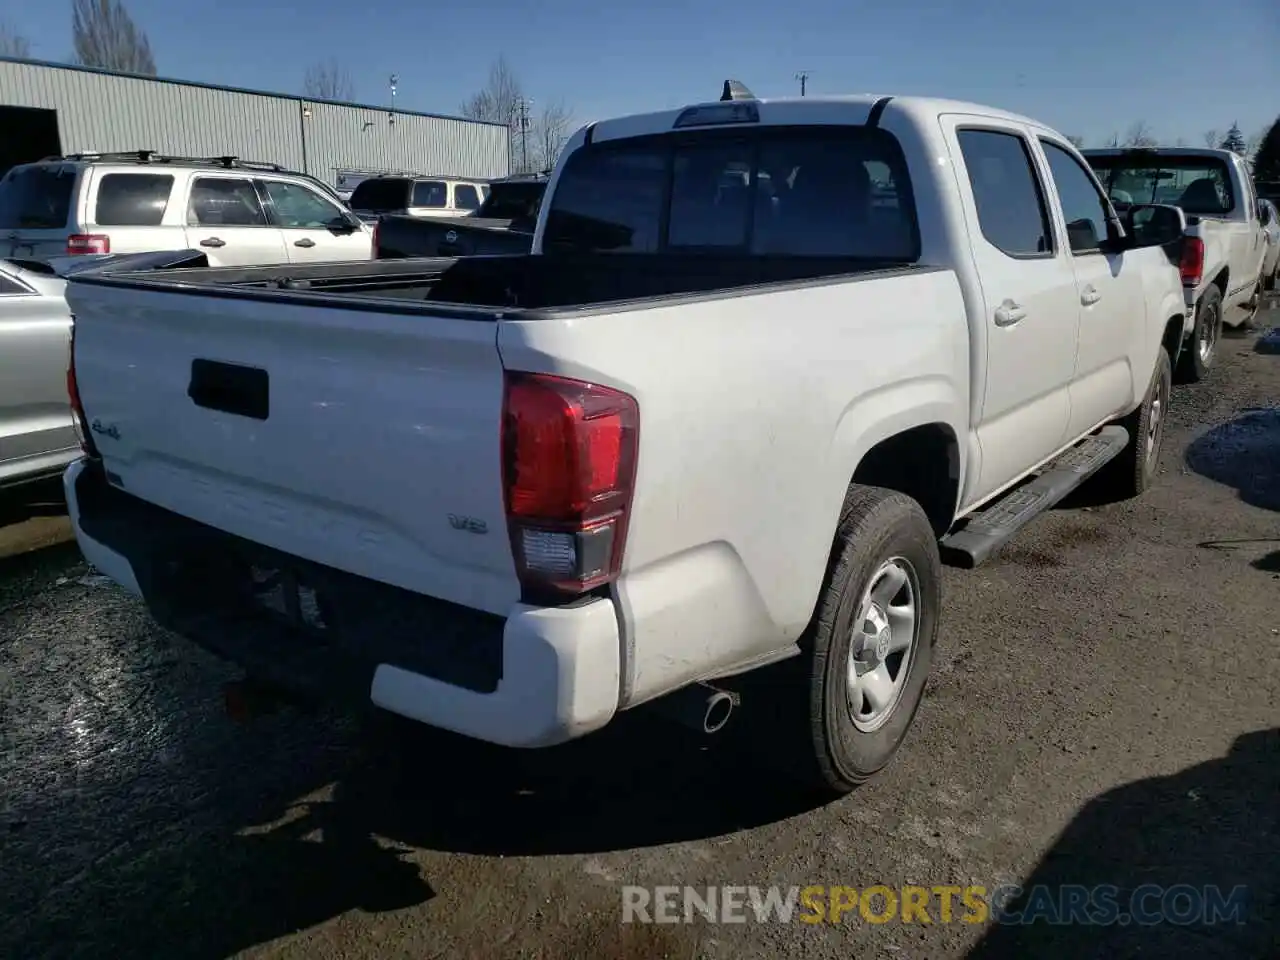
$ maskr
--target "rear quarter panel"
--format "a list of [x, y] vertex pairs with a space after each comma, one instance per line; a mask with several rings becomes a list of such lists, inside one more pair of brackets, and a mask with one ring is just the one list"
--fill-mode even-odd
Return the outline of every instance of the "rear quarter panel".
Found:
[[860, 458], [881, 439], [919, 424], [944, 422], [962, 439], [967, 425], [969, 360], [966, 316], [957, 278], [948, 271], [923, 271], [621, 309], [499, 324], [499, 347], [505, 368], [580, 378], [626, 391], [639, 400], [640, 432], [636, 494], [617, 596], [624, 629], [623, 705], [638, 703], [678, 684], [766, 658], [794, 643], [810, 620], [825, 571], [844, 494]]

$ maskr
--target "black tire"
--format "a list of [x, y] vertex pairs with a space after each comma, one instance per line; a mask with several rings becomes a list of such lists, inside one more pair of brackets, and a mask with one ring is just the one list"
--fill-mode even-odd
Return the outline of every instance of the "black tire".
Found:
[[[804, 655], [792, 662], [795, 672], [784, 693], [781, 719], [791, 712], [796, 722], [784, 724], [779, 730], [787, 739], [778, 746], [793, 772], [824, 793], [846, 794], [884, 768], [900, 747], [920, 705], [936, 644], [941, 602], [941, 567], [935, 534], [919, 503], [901, 493], [877, 487], [851, 486], [844, 502], [830, 562], [814, 618], [801, 643]], [[884, 656], [885, 636], [882, 630], [874, 655], [895, 682], [896, 695], [875, 727], [864, 710], [862, 726], [856, 722], [849, 700], [849, 670], [859, 609], [875, 582], [889, 583], [876, 576], [891, 563], [906, 574], [906, 583], [913, 593], [916, 616], [910, 647], [902, 653]], [[902, 589], [885, 596], [885, 607], [907, 596]]]
[[1165, 427], [1168, 418], [1172, 384], [1171, 363], [1167, 352], [1162, 346], [1158, 351], [1155, 369], [1141, 405], [1119, 422], [1129, 432], [1130, 441], [1125, 450], [1103, 468], [1097, 479], [1106, 490], [1109, 499], [1117, 500], [1128, 499], [1142, 494], [1153, 484], [1157, 471]]
[[[1195, 324], [1189, 341], [1181, 352], [1177, 374], [1180, 383], [1198, 383], [1206, 378], [1215, 358], [1223, 327], [1221, 290], [1211, 285], [1197, 305]], [[1208, 353], [1202, 349], [1207, 341]]]

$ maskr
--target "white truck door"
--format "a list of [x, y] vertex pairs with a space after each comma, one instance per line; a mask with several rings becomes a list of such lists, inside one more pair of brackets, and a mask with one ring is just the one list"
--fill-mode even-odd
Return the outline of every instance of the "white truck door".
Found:
[[1045, 158], [1048, 178], [1058, 201], [1053, 207], [1060, 239], [1069, 251], [1080, 305], [1079, 340], [1071, 392], [1069, 438], [1081, 435], [1125, 410], [1134, 394], [1133, 371], [1136, 366], [1137, 333], [1145, 330], [1144, 260], [1168, 259], [1160, 247], [1106, 254], [1099, 248], [1106, 236], [1107, 202], [1093, 175], [1060, 143], [1042, 134], [1038, 139]]
[[238, 266], [282, 264], [288, 261], [281, 229], [270, 224], [253, 183], [249, 178], [202, 175], [192, 178], [187, 211], [186, 241], [188, 247], [207, 254], [211, 266]]
[[985, 305], [987, 384], [975, 428], [981, 449], [981, 470], [967, 481], [964, 500], [973, 504], [999, 491], [1033, 466], [1053, 455], [1064, 442], [1070, 418], [1069, 390], [1076, 364], [1079, 301], [1069, 255], [1055, 239], [1046, 196], [1026, 128], [980, 116], [948, 115], [940, 118], [952, 157], [960, 175], [959, 185]]
[[259, 182], [268, 201], [268, 212], [273, 223], [281, 229], [289, 261], [293, 263], [368, 260], [372, 258], [372, 234], [363, 227], [352, 223], [353, 215], [344, 212], [335, 203], [308, 187], [294, 183], [263, 178]]

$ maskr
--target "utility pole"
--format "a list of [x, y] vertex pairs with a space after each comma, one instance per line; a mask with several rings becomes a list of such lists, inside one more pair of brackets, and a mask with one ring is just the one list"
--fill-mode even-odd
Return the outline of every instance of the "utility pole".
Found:
[[532, 104], [531, 100], [524, 98], [519, 98], [516, 103], [518, 126], [520, 132], [521, 148], [521, 173], [528, 173], [528, 157], [527, 144], [528, 134], [531, 124], [531, 119], [529, 115], [529, 109]]
[[806, 95], [807, 81], [810, 75], [807, 71], [802, 71], [795, 74], [795, 79], [799, 81], [800, 85], [800, 94], [802, 98]]

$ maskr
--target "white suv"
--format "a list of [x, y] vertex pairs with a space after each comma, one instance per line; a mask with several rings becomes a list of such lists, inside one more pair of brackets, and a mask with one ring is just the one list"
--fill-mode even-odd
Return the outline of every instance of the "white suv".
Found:
[[129, 153], [79, 154], [15, 166], [0, 181], [0, 257], [42, 257], [71, 254], [111, 254], [193, 249], [204, 252], [213, 266], [364, 260], [373, 258], [372, 231], [342, 203], [334, 191], [317, 179], [273, 165], [230, 158], [171, 158], [149, 150]]

